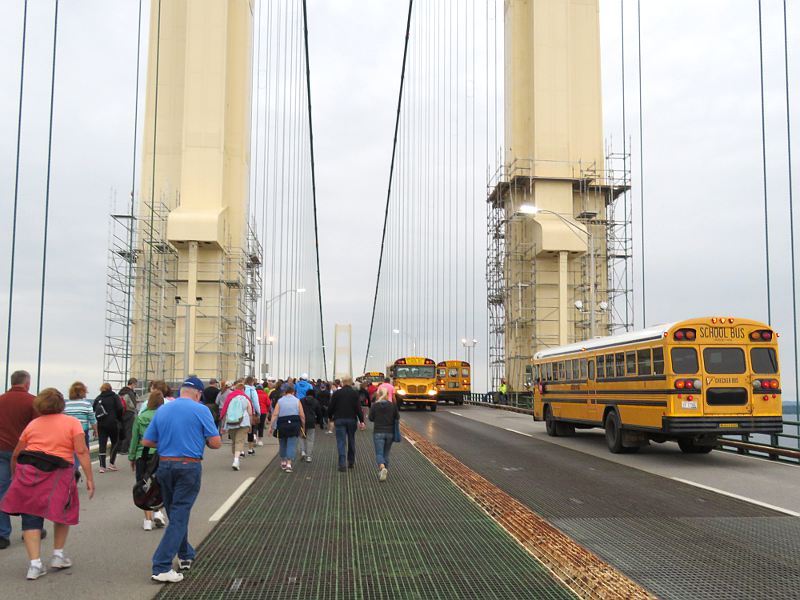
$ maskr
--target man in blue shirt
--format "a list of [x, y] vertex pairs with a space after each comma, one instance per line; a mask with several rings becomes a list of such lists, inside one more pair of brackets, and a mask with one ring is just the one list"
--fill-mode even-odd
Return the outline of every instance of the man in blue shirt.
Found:
[[182, 383], [178, 398], [157, 410], [143, 437], [142, 444], [147, 447], [158, 448], [159, 464], [156, 474], [169, 521], [161, 541], [153, 556], [152, 577], [153, 581], [176, 583], [183, 580], [183, 574], [173, 570], [173, 560], [177, 553], [181, 572], [189, 570], [195, 557], [195, 551], [188, 541], [188, 527], [191, 510], [200, 490], [202, 469], [201, 464], [205, 447], [216, 449], [221, 448], [221, 439], [209, 409], [200, 403], [204, 387], [203, 382], [196, 377], [191, 376]]
[[295, 384], [295, 394], [298, 399], [302, 400], [313, 387], [308, 380], [308, 374], [303, 373], [301, 376], [299, 381]]

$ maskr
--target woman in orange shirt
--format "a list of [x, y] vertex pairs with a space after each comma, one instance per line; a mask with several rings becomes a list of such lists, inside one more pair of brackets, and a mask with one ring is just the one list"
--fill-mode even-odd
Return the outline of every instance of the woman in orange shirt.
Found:
[[0, 507], [4, 512], [22, 515], [23, 536], [30, 563], [26, 579], [37, 579], [47, 572], [41, 561], [41, 531], [46, 518], [54, 523], [54, 554], [50, 563], [51, 568], [62, 569], [72, 567], [72, 561], [63, 554], [70, 525], [78, 524], [79, 500], [73, 462], [76, 454], [86, 476], [89, 498], [93, 498], [94, 486], [89, 454], [81, 424], [76, 418], [63, 414], [65, 402], [62, 394], [56, 388], [45, 388], [34, 400], [33, 406], [40, 416], [29, 423], [23, 432], [12, 456], [11, 467], [13, 479]]

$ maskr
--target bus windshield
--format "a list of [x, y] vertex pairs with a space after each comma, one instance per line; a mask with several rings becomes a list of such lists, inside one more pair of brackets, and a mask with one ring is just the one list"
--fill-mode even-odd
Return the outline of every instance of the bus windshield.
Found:
[[435, 367], [432, 365], [395, 365], [395, 377], [399, 379], [408, 378], [433, 379], [435, 375]]

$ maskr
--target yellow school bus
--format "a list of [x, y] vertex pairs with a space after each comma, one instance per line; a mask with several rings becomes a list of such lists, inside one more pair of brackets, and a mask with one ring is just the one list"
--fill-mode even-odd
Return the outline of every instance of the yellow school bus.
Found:
[[385, 375], [383, 372], [367, 372], [359, 378], [357, 380], [359, 383], [364, 382], [370, 383], [378, 385], [384, 381]]
[[534, 420], [545, 420], [548, 435], [554, 436], [572, 435], [576, 428], [604, 427], [608, 448], [614, 453], [631, 452], [648, 443], [676, 440], [684, 453], [704, 453], [712, 451], [720, 434], [777, 433], [782, 430], [782, 410], [777, 335], [769, 326], [755, 321], [730, 317], [708, 317], [651, 327], [640, 331], [586, 341], [538, 352], [534, 358]]
[[437, 364], [436, 374], [436, 378], [438, 394], [438, 399], [446, 403], [451, 401], [455, 404], [461, 405], [464, 401], [465, 396], [471, 393], [471, 369], [469, 363], [462, 361], [444, 361]]
[[432, 359], [420, 357], [404, 357], [398, 359], [392, 364], [387, 369], [396, 389], [398, 408], [414, 404], [419, 410], [429, 405], [431, 411], [436, 411], [437, 405], [437, 393], [435, 374], [436, 364]]

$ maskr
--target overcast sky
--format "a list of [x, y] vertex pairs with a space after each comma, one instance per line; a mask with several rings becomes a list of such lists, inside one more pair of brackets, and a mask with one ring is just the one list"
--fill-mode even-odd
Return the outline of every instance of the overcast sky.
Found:
[[[766, 320], [757, 12], [756, 0], [679, 0], [668, 3], [643, 0], [642, 49], [643, 54], [644, 176], [648, 323], [712, 314], [744, 316]], [[137, 1], [74, 0], [61, 3], [52, 171], [50, 251], [47, 284], [43, 383], [64, 386], [77, 377], [96, 387], [102, 374], [108, 214], [112, 197], [125, 198], [131, 179]], [[353, 323], [355, 363], [359, 364], [366, 340], [389, 163], [407, 4], [406, 0], [308, 0], [323, 282], [327, 335], [336, 323]], [[40, 279], [52, 25], [52, 0], [30, 2], [20, 178], [17, 275], [14, 303], [12, 368], [34, 368]], [[764, 0], [768, 164], [772, 249], [773, 319], [781, 338], [787, 392], [792, 356], [787, 193], [786, 115], [783, 93], [783, 42], [780, 0]], [[17, 111], [22, 1], [0, 2], [0, 227], [0, 356], [4, 364]], [[605, 134], [618, 146], [621, 137], [619, 1], [601, 0]], [[635, 2], [626, 0], [627, 110], [633, 157], [638, 156]], [[800, 7], [790, 1], [790, 76], [797, 90], [800, 80]], [[795, 196], [798, 192], [800, 95], [793, 93]], [[638, 204], [640, 189], [638, 160], [633, 160], [634, 198]], [[636, 208], [636, 273], [640, 267], [639, 212]], [[641, 281], [636, 275], [637, 326], [641, 324]], [[356, 224], [362, 226], [356, 244], [350, 234]]]

